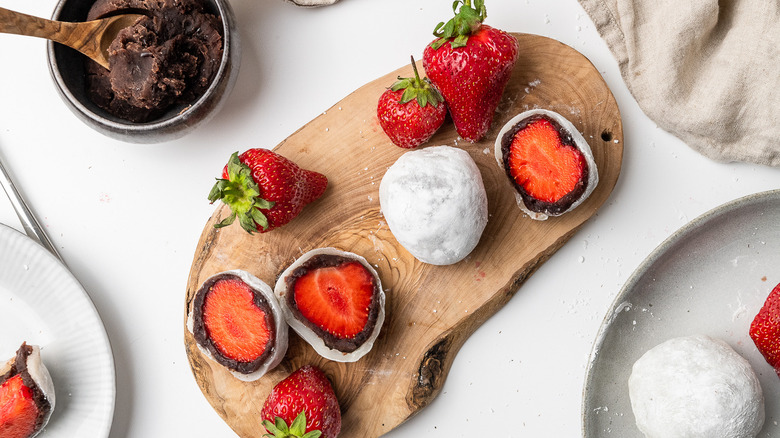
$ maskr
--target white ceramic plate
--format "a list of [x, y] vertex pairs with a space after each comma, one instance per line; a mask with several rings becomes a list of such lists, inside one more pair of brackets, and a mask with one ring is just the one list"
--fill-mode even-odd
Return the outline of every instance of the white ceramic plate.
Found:
[[57, 258], [26, 236], [12, 228], [0, 224], [0, 362], [11, 358], [23, 342], [40, 345], [42, 360], [50, 372], [55, 386], [56, 404], [52, 417], [41, 435], [49, 438], [108, 437], [113, 417], [116, 387], [113, 358], [105, 329], [93, 304], [80, 284]]
[[701, 333], [722, 339], [749, 361], [759, 377], [765, 397], [766, 421], [760, 436], [775, 436], [780, 420], [780, 380], [758, 351], [749, 336], [749, 326], [771, 290], [780, 282], [780, 189], [744, 197], [716, 208], [687, 224], [656, 248], [631, 276], [616, 298], [598, 333], [586, 372], [582, 411], [583, 436], [590, 438], [603, 437], [642, 438], [643, 434], [637, 429], [630, 405], [627, 382], [634, 362], [649, 349], [670, 338]]

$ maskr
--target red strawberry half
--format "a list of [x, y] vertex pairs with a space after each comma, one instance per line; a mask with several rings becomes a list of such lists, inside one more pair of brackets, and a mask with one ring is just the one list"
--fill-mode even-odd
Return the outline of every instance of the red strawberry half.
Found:
[[222, 179], [218, 179], [207, 198], [213, 203], [219, 199], [231, 208], [231, 215], [214, 226], [219, 227], [231, 225], [237, 217], [243, 229], [251, 233], [255, 231], [266, 232], [286, 224], [298, 215], [306, 205], [316, 200], [326, 191], [327, 179], [323, 174], [301, 168], [289, 159], [267, 149], [255, 148], [246, 151], [240, 155], [233, 153], [223, 170]]
[[369, 317], [369, 312], [374, 294], [375, 285], [373, 277], [369, 271], [357, 261], [339, 260], [331, 266], [327, 264], [328, 260], [311, 259], [313, 264], [322, 264], [321, 267], [313, 268], [301, 273], [300, 277], [295, 281], [293, 295], [296, 307], [307, 320], [320, 330], [324, 331], [339, 339], [354, 339], [366, 329]]
[[188, 325], [198, 345], [205, 354], [227, 368], [241, 380], [255, 380], [281, 361], [287, 348], [287, 328], [279, 305], [269, 286], [255, 277], [243, 271], [234, 270], [221, 273], [207, 279], [195, 295], [191, 317], [188, 321]]
[[558, 202], [567, 195], [574, 196], [581, 194], [583, 190], [587, 168], [583, 154], [569, 141], [564, 140], [553, 121], [540, 117], [529, 121], [515, 134], [510, 144], [506, 159], [511, 177], [527, 195], [539, 201], [552, 204]]
[[17, 352], [16, 356], [5, 365], [0, 365], [0, 438], [28, 438], [36, 436], [47, 423], [54, 408], [54, 390], [49, 373], [40, 361], [40, 351], [38, 347], [24, 343]]
[[588, 144], [570, 122], [558, 114], [550, 111], [540, 110], [532, 110], [513, 118], [501, 131], [496, 141], [496, 156], [517, 192], [521, 207], [536, 219], [544, 219], [548, 216], [558, 216], [576, 207], [590, 194], [598, 181], [596, 167]]
[[34, 400], [32, 390], [24, 384], [21, 375], [16, 375], [0, 384], [0, 436], [10, 438], [24, 438], [33, 436], [36, 429], [36, 422], [39, 415], [39, 410]]
[[384, 294], [376, 271], [360, 256], [331, 248], [324, 248], [308, 252], [284, 271], [277, 283], [275, 291], [283, 307], [289, 325], [326, 358], [339, 361], [355, 361], [370, 350], [384, 320]]
[[264, 426], [269, 433], [268, 437], [289, 438], [294, 437], [317, 438], [336, 438], [341, 430], [341, 416], [340, 407], [330, 382], [322, 370], [314, 366], [305, 365], [280, 382], [274, 387], [263, 405], [261, 416]]
[[377, 115], [381, 126], [393, 143], [402, 148], [414, 148], [428, 141], [444, 122], [447, 112], [442, 96], [430, 83], [428, 79], [420, 79], [416, 64], [412, 57], [412, 64], [415, 74], [414, 78], [399, 78], [393, 85], [380, 96], [377, 109]]
[[457, 132], [466, 141], [477, 142], [486, 134], [490, 127], [493, 117], [518, 57], [519, 45], [516, 38], [501, 30], [482, 24], [487, 15], [483, 0], [475, 0], [473, 8], [470, 0], [456, 0], [453, 4], [454, 18], [446, 23], [439, 23], [433, 32], [438, 38], [426, 47], [423, 54], [423, 64], [428, 77], [444, 97]]
[[770, 293], [763, 306], [752, 322], [749, 332], [751, 338], [768, 363], [775, 369], [776, 373], [780, 376], [780, 284], [778, 284]]

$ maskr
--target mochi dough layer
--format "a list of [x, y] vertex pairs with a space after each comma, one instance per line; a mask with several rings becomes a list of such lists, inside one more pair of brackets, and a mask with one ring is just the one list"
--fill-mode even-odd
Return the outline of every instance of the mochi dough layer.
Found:
[[648, 438], [754, 438], [761, 430], [765, 416], [763, 395], [758, 379], [748, 362], [723, 341], [702, 335], [696, 335], [671, 339], [647, 351], [634, 365], [628, 382], [630, 399], [637, 426]]
[[487, 199], [481, 175], [476, 165], [467, 152], [450, 146], [435, 146], [404, 153], [387, 171], [380, 184], [379, 193], [381, 209], [391, 231], [401, 245], [422, 262], [437, 265], [453, 264], [465, 258], [476, 246], [487, 223]]

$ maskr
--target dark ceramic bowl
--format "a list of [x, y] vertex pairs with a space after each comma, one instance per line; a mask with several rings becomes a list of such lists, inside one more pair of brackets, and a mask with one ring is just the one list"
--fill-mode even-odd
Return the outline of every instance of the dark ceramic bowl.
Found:
[[[148, 122], [136, 123], [121, 119], [100, 108], [89, 99], [86, 89], [85, 56], [68, 47], [49, 41], [47, 48], [47, 56], [51, 75], [62, 98], [75, 115], [92, 128], [109, 137], [132, 143], [156, 143], [173, 140], [182, 137], [215, 115], [228, 96], [235, 82], [238, 73], [240, 61], [240, 40], [234, 14], [227, 0], [204, 0], [208, 11], [220, 17], [223, 28], [223, 55], [215, 78], [202, 96], [192, 103], [175, 106], [158, 118]], [[58, 0], [53, 16], [54, 20], [75, 22], [85, 20], [94, 0]]]

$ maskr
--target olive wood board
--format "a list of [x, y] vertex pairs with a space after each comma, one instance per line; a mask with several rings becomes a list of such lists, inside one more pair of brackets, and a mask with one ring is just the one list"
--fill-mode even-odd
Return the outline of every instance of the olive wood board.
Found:
[[[187, 284], [183, 323], [186, 349], [194, 377], [209, 403], [240, 437], [260, 437], [265, 433], [260, 416], [262, 405], [274, 385], [305, 363], [321, 367], [331, 380], [342, 410], [342, 438], [379, 436], [398, 426], [430, 403], [440, 391], [458, 350], [470, 335], [513, 296], [523, 282], [591, 217], [609, 196], [619, 177], [623, 151], [623, 132], [618, 106], [606, 83], [588, 59], [568, 45], [545, 37], [516, 33], [521, 52], [486, 138], [474, 144], [460, 140], [450, 120], [423, 146], [448, 145], [466, 150], [478, 165], [487, 192], [489, 220], [477, 247], [462, 261], [445, 267], [420, 263], [395, 240], [380, 212], [378, 188], [385, 171], [406, 151], [392, 144], [379, 125], [375, 110], [380, 95], [399, 75], [407, 77], [414, 73], [409, 65], [364, 85], [283, 141], [273, 149], [305, 168], [324, 173], [330, 181], [325, 194], [290, 223], [267, 233], [248, 234], [237, 223], [217, 230], [213, 225], [229, 214], [229, 209], [220, 202], [205, 226], [197, 246]], [[245, 269], [273, 287], [279, 274], [301, 254], [317, 247], [333, 247], [363, 255], [377, 270], [386, 292], [386, 319], [372, 351], [354, 363], [339, 363], [322, 358], [291, 329], [288, 353], [280, 365], [255, 382], [244, 382], [235, 378], [224, 368], [201, 354], [185, 323], [196, 291], [208, 276], [230, 269]], [[541, 222], [530, 219], [517, 207], [512, 186], [495, 161], [493, 150], [496, 133], [513, 116], [532, 108], [552, 109], [569, 119], [583, 134], [592, 148], [601, 181], [591, 196], [575, 210]]]

